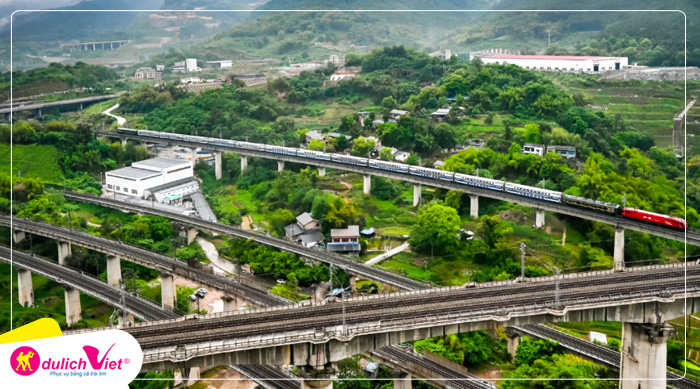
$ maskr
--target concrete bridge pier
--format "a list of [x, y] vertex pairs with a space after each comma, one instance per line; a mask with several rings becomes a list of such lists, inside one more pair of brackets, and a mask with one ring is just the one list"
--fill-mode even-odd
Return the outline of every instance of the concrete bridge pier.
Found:
[[201, 148], [195, 147], [190, 149], [191, 153], [191, 160], [193, 168], [197, 163], [198, 159], [198, 154], [197, 154], [200, 149]]
[[277, 161], [277, 171], [280, 172], [284, 170], [285, 162], [283, 161]]
[[174, 276], [170, 274], [161, 273], [161, 294], [162, 308], [165, 309], [171, 310], [175, 308], [177, 299], [175, 285], [174, 280]]
[[24, 240], [26, 238], [26, 234], [24, 231], [18, 230], [13, 230], [13, 240], [15, 244], [17, 244]]
[[507, 337], [507, 351], [512, 357], [514, 360], [516, 353], [517, 349], [519, 345], [520, 339], [520, 334], [510, 328], [506, 328], [505, 333]]
[[301, 389], [333, 389], [333, 381], [332, 377], [334, 371], [331, 364], [326, 364], [323, 369], [317, 369], [312, 366], [304, 366], [301, 370], [301, 377], [300, 381], [301, 385]]
[[34, 305], [34, 298], [33, 289], [32, 276], [31, 272], [25, 269], [18, 269], [18, 277], [17, 281], [18, 287], [18, 296], [19, 302], [22, 306], [27, 307]]
[[414, 184], [413, 189], [413, 206], [417, 206], [420, 204], [421, 200], [422, 193], [421, 190], [422, 189], [421, 184]]
[[320, 177], [324, 177], [326, 174], [326, 168], [324, 167], [318, 167], [318, 174]]
[[363, 192], [365, 195], [369, 195], [371, 191], [371, 175], [364, 175], [363, 180]]
[[625, 229], [621, 227], [615, 226], [614, 251], [614, 271], [623, 271], [625, 267], [624, 254], [624, 235]]
[[412, 389], [412, 384], [411, 375], [402, 371], [393, 371], [394, 382], [394, 389]]
[[126, 139], [121, 139], [121, 143], [122, 147], [126, 147], [128, 142], [128, 140]]
[[81, 309], [80, 294], [78, 289], [73, 288], [69, 286], [65, 286], [65, 310], [66, 322], [69, 327], [82, 319], [81, 313]]
[[119, 287], [121, 284], [122, 278], [121, 280], [121, 275], [120, 258], [116, 256], [112, 255], [107, 255], [106, 263], [107, 267], [107, 278], [108, 284]]
[[198, 367], [193, 367], [185, 369], [187, 380], [187, 385], [190, 386], [194, 384], [201, 379], [200, 372], [200, 368]]
[[175, 158], [175, 146], [170, 144], [167, 147], [167, 156], [170, 158]]
[[248, 163], [247, 156], [242, 155], [240, 158], [241, 158], [241, 165], [240, 170], [241, 168], [241, 173], [245, 170], [247, 169]]
[[470, 199], [470, 217], [475, 218], [473, 219], [478, 219], [479, 209], [479, 196], [477, 195], [469, 195]]
[[69, 256], [73, 255], [72, 254], [71, 244], [69, 242], [61, 241], [57, 241], [58, 249], [58, 261], [60, 265], [65, 265], [65, 259]]
[[643, 324], [623, 322], [620, 372], [620, 389], [666, 389], [667, 347], [667, 340], [676, 334], [675, 328], [668, 323], [649, 323]]
[[126, 312], [122, 312], [119, 316], [118, 320], [118, 328], [128, 328], [132, 327], [135, 323], [135, 320], [134, 315]]
[[218, 180], [222, 178], [222, 152], [216, 152], [214, 153], [215, 157], [215, 176], [216, 180]]
[[545, 210], [543, 209], [536, 209], [536, 216], [535, 227], [537, 228], [541, 228], [545, 226]]
[[187, 231], [187, 244], [189, 245], [193, 243], [198, 233], [196, 228], [192, 227], [189, 227]]
[[225, 312], [238, 311], [238, 303], [236, 297], [232, 296], [224, 295], [222, 298], [224, 304], [223, 307], [223, 311]]

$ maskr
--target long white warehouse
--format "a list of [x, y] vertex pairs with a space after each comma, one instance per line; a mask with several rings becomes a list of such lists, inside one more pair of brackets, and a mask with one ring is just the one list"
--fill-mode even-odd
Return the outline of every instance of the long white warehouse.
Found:
[[532, 55], [487, 54], [485, 55], [472, 55], [469, 59], [480, 58], [484, 64], [513, 64], [529, 70], [551, 71], [581, 73], [596, 73], [619, 69], [628, 66], [628, 57], [575, 56]]

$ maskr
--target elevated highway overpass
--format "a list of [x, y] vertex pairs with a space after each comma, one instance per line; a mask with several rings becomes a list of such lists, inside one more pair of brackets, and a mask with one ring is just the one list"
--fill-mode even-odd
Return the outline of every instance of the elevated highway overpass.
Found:
[[14, 105], [10, 107], [0, 109], [0, 114], [2, 114], [6, 121], [9, 122], [9, 115], [12, 113], [26, 111], [37, 111], [40, 117], [41, 115], [41, 110], [44, 109], [64, 106], [75, 105], [79, 106], [81, 110], [84, 104], [91, 104], [96, 102], [103, 101], [119, 97], [119, 94], [110, 94], [108, 95], [92, 96], [80, 98], [54, 101], [41, 103], [22, 104]]

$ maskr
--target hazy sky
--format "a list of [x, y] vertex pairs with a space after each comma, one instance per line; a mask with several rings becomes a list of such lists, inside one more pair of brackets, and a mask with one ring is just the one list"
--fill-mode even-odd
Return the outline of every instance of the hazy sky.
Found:
[[0, 29], [10, 22], [10, 16], [13, 11], [20, 9], [43, 9], [54, 8], [73, 5], [78, 3], [82, 0], [0, 0]]

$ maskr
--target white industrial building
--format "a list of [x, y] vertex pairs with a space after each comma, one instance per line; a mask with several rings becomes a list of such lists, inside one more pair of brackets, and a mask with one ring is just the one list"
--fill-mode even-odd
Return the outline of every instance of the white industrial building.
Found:
[[219, 64], [221, 69], [230, 68], [232, 68], [232, 60], [220, 60], [216, 61], [206, 61], [207, 64]]
[[135, 162], [130, 166], [115, 170], [106, 173], [106, 189], [110, 192], [147, 199], [152, 198], [162, 203], [178, 203], [185, 196], [198, 191], [198, 185], [193, 175], [193, 168], [190, 161], [158, 157], [151, 159]]
[[494, 54], [472, 54], [469, 59], [480, 58], [484, 64], [513, 64], [526, 69], [532, 70], [577, 73], [597, 73], [621, 69], [628, 66], [628, 57], [577, 56], [532, 55]]

